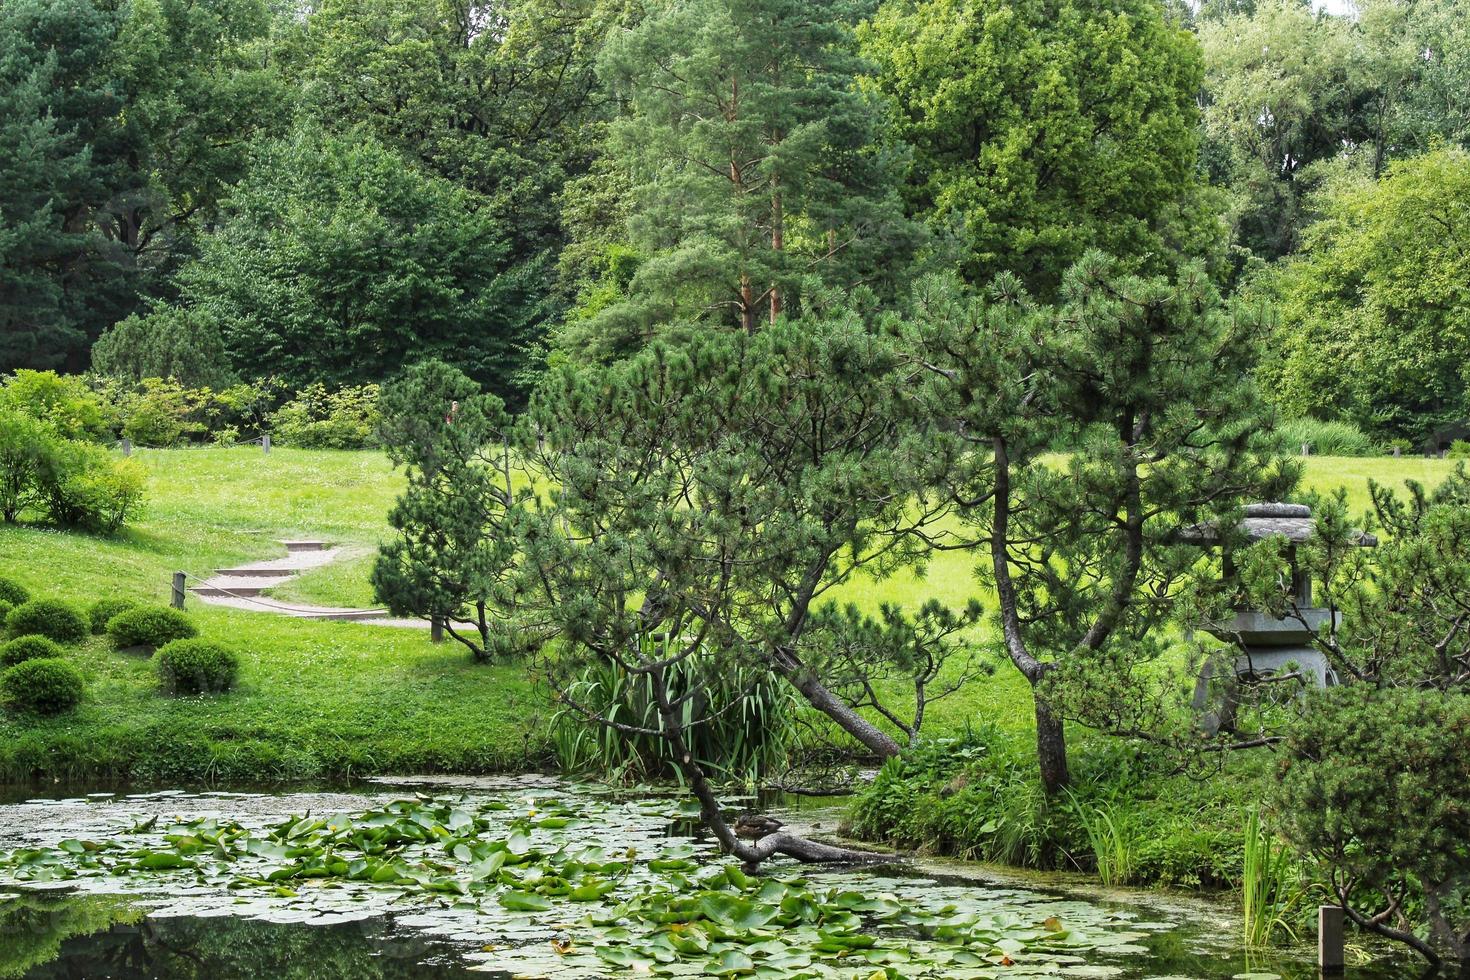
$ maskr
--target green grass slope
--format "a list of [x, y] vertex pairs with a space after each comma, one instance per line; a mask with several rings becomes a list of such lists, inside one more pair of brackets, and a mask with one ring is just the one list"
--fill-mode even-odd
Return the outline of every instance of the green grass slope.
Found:
[[[150, 663], [92, 641], [67, 652], [88, 678], [88, 699], [77, 713], [55, 720], [0, 718], [0, 782], [47, 778], [121, 778], [261, 780], [409, 771], [483, 772], [535, 765], [546, 758], [547, 701], [521, 668], [475, 666], [457, 645], [433, 646], [424, 632], [342, 623], [306, 621], [213, 607], [190, 601], [191, 612], [204, 635], [237, 647], [245, 661], [238, 689], [223, 697], [174, 699], [158, 694]], [[388, 531], [384, 518], [402, 482], [381, 453], [235, 449], [140, 451], [149, 475], [147, 511], [118, 537], [102, 538], [31, 527], [0, 526], [0, 574], [16, 579], [36, 594], [84, 603], [109, 594], [165, 603], [173, 570], [205, 575], [215, 568], [282, 554], [278, 539], [311, 536], [359, 548], [365, 556], [303, 575], [277, 592], [282, 598], [338, 605], [371, 605], [371, 551]], [[996, 673], [932, 708], [925, 731], [943, 736], [978, 721], [1021, 732], [1033, 724], [1030, 697], [1024, 681], [1003, 663]], [[958, 605], [973, 593], [972, 557], [950, 552], [937, 557], [923, 575], [851, 582], [838, 598], [874, 610], [880, 602], [912, 603], [931, 595]], [[1396, 484], [1409, 477], [1433, 484], [1453, 467], [1442, 460], [1309, 459], [1306, 484], [1319, 491], [1347, 485], [1355, 508], [1365, 506], [1367, 479]]]

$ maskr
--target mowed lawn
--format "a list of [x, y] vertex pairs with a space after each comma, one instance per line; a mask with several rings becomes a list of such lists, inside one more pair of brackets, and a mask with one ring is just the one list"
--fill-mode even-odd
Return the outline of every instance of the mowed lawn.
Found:
[[[174, 699], [159, 695], [148, 660], [113, 652], [99, 639], [68, 651], [88, 679], [87, 700], [76, 714], [51, 721], [0, 719], [0, 782], [37, 778], [110, 778], [243, 781], [421, 771], [479, 772], [534, 767], [547, 759], [548, 699], [520, 666], [476, 667], [456, 644], [432, 645], [425, 632], [338, 622], [305, 621], [202, 605], [191, 599], [189, 607], [204, 636], [224, 641], [241, 652], [244, 664], [238, 689], [223, 697]], [[214, 568], [281, 555], [280, 538], [317, 537], [362, 549], [366, 556], [302, 576], [278, 593], [291, 599], [339, 605], [371, 605], [370, 552], [389, 532], [384, 518], [403, 481], [380, 453], [241, 449], [139, 451], [150, 478], [146, 512], [115, 539], [25, 527], [0, 526], [0, 571], [37, 594], [83, 603], [108, 594], [166, 603], [173, 570], [207, 575]], [[938, 736], [981, 722], [1019, 731], [1031, 726], [1032, 709], [1025, 683], [1007, 664], [931, 710], [925, 731]], [[835, 596], [873, 611], [884, 601], [913, 606], [931, 596], [958, 606], [974, 594], [973, 556], [945, 552], [923, 571], [879, 581], [858, 578]], [[1433, 485], [1454, 467], [1438, 459], [1308, 459], [1306, 485], [1321, 492], [1346, 485], [1355, 510], [1366, 507], [1368, 479], [1397, 485], [1410, 478]]]

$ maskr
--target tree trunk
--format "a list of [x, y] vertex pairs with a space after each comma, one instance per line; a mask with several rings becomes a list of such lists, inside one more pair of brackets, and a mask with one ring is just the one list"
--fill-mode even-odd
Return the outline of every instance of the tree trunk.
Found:
[[[784, 250], [784, 220], [782, 199], [777, 179], [773, 177], [772, 212], [772, 232], [771, 243], [773, 251], [779, 254]], [[771, 287], [770, 306], [770, 322], [774, 325], [782, 310], [782, 297], [780, 284], [773, 282]]]
[[723, 851], [741, 860], [747, 873], [756, 873], [761, 863], [780, 853], [804, 862], [880, 862], [892, 860], [892, 855], [873, 852], [857, 851], [825, 844], [780, 831], [766, 835], [751, 843], [740, 840], [723, 816], [716, 794], [709, 783], [702, 767], [691, 755], [679, 714], [670, 701], [662, 668], [656, 668], [649, 674], [660, 717], [660, 730], [670, 743], [678, 767], [700, 805], [701, 820], [720, 844]]
[[903, 747], [893, 738], [866, 719], [822, 684], [811, 671], [789, 654], [779, 653], [773, 660], [774, 666], [806, 699], [812, 706], [834, 721], [845, 731], [870, 751], [882, 758], [898, 756]]
[[1041, 781], [1045, 795], [1049, 798], [1057, 797], [1069, 784], [1070, 780], [1063, 720], [1054, 714], [1043, 699], [1033, 690], [1037, 732], [1037, 750]]

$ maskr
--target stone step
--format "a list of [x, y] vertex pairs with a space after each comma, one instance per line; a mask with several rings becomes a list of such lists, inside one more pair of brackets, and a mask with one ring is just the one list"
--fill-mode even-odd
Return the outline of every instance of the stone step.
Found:
[[231, 568], [220, 568], [215, 570], [217, 575], [234, 578], [250, 578], [257, 577], [280, 578], [289, 578], [295, 570], [267, 565], [259, 566], [242, 566]]
[[293, 553], [311, 551], [322, 551], [330, 548], [330, 543], [324, 540], [302, 539], [284, 540], [278, 542], [284, 545], [288, 553]]
[[327, 612], [300, 614], [300, 618], [305, 618], [336, 621], [359, 621], [383, 619], [389, 615], [382, 609], [365, 609], [361, 610], [349, 609], [335, 609]]

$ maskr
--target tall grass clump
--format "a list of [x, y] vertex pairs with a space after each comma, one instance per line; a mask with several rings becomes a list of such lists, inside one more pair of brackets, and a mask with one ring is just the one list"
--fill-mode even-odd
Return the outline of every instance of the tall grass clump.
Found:
[[1259, 809], [1252, 807], [1246, 815], [1241, 887], [1243, 914], [1243, 940], [1248, 949], [1269, 946], [1280, 933], [1295, 941], [1296, 935], [1289, 922], [1306, 898], [1298, 872], [1288, 848], [1267, 831], [1260, 818]]
[[1126, 808], [1109, 801], [1089, 803], [1069, 792], [1068, 799], [1074, 816], [1084, 833], [1095, 864], [1097, 874], [1104, 886], [1113, 887], [1132, 883], [1137, 857], [1136, 838]]
[[1289, 448], [1294, 451], [1304, 444], [1309, 445], [1311, 455], [1347, 457], [1362, 457], [1376, 455], [1379, 450], [1377, 442], [1353, 423], [1338, 420], [1328, 421], [1306, 418], [1280, 421], [1276, 430], [1283, 438]]
[[[681, 708], [687, 740], [697, 761], [723, 780], [753, 784], [764, 774], [781, 768], [797, 732], [795, 695], [784, 681], [750, 665], [723, 662], [707, 650], [673, 664], [665, 673], [670, 698], [677, 700], [694, 691]], [[635, 735], [615, 730], [589, 718], [589, 714], [635, 728], [658, 732], [661, 726], [651, 684], [647, 675], [630, 674], [615, 664], [601, 663], [586, 667], [565, 689], [565, 700], [576, 707], [564, 707], [552, 718], [551, 739], [555, 759], [563, 771], [601, 774], [614, 779], [633, 781], [678, 775], [669, 741], [657, 735]]]

